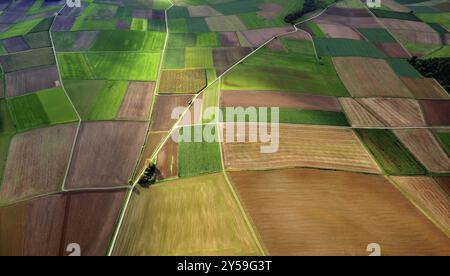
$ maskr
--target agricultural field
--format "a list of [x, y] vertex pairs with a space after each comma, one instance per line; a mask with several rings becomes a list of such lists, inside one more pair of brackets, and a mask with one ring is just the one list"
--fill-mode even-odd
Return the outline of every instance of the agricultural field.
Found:
[[[381, 8], [369, 9], [364, 1], [354, 0], [81, 0], [81, 7], [70, 7], [65, 0], [16, 0], [0, 2], [0, 255], [69, 255], [68, 244], [79, 243], [82, 255], [368, 255], [367, 243], [380, 243], [382, 255], [450, 255], [450, 223], [448, 219], [450, 186], [450, 99], [447, 70], [450, 38], [449, 4], [443, 0], [383, 0]], [[245, 114], [227, 113], [234, 110]]]

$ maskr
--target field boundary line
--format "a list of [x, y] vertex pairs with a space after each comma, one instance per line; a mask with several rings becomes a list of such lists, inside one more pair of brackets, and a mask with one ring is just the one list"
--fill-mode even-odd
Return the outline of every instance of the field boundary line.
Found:
[[60, 68], [56, 52], [56, 50], [52, 34], [52, 29], [57, 18], [60, 13], [66, 8], [67, 4], [66, 2], [63, 6], [56, 14], [49, 29], [49, 36], [51, 41], [52, 47], [51, 47], [54, 55], [56, 66], [58, 71], [59, 79], [61, 87], [69, 101], [72, 107], [75, 111], [77, 115], [78, 119], [78, 124], [73, 143], [66, 170], [62, 183], [60, 187], [61, 191], [65, 191], [65, 185], [70, 170], [75, 149], [78, 139], [81, 127], [82, 121], [81, 117], [66, 90], [64, 85]]

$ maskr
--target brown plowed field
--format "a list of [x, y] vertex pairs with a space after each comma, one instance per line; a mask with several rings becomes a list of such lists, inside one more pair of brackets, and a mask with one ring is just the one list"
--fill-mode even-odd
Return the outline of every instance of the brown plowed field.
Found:
[[222, 91], [221, 96], [221, 107], [234, 107], [238, 106], [245, 107], [270, 107], [291, 108], [315, 110], [333, 111], [337, 112], [341, 111], [341, 109], [338, 101], [335, 97], [311, 95], [294, 93], [263, 91], [236, 91], [231, 90], [227, 91]]
[[421, 100], [420, 103], [426, 119], [429, 124], [435, 126], [450, 126], [450, 100]]
[[221, 45], [229, 47], [229, 46], [234, 47], [232, 46], [239, 47], [240, 45], [239, 40], [235, 32], [222, 32], [221, 31], [220, 36]]
[[442, 189], [446, 192], [447, 196], [450, 196], [450, 176], [438, 176], [440, 177], [435, 177], [436, 182], [439, 184]]
[[166, 131], [170, 130], [173, 126], [177, 119], [171, 119], [172, 111], [177, 107], [182, 107], [187, 108], [189, 102], [192, 100], [193, 96], [189, 95], [159, 95], [156, 100], [154, 108], [152, 121], [151, 130], [156, 131]]
[[246, 56], [252, 52], [251, 48], [243, 47], [235, 47], [231, 48], [214, 48], [213, 51], [213, 57], [214, 67], [219, 68], [227, 69], [239, 61]]
[[[348, 129], [303, 126], [299, 125], [289, 125], [279, 124], [279, 145], [278, 150], [274, 153], [261, 153], [261, 145], [269, 145], [269, 143], [255, 142], [231, 142], [228, 140], [223, 145], [224, 159], [226, 168], [233, 170], [259, 170], [275, 168], [296, 167], [312, 167], [341, 170], [360, 171], [371, 173], [379, 173], [380, 170], [352, 131]], [[257, 127], [250, 129], [250, 135], [254, 135], [257, 131]], [[225, 131], [224, 137], [229, 134]]]
[[193, 69], [189, 70], [162, 70], [160, 80], [159, 93], [190, 93], [192, 94], [197, 93], [201, 90], [206, 87], [206, 75], [205, 70], [201, 69]]
[[281, 5], [273, 3], [264, 3], [259, 6], [259, 8], [262, 10], [257, 13], [259, 15], [258, 16], [262, 17], [267, 20], [272, 20], [276, 18], [283, 10], [284, 9]]
[[387, 63], [386, 61], [378, 59], [358, 57], [337, 57], [332, 59], [338, 74], [348, 90], [353, 97], [412, 97], [411, 93]]
[[56, 66], [51, 66], [49, 67], [37, 68], [18, 71], [6, 74], [6, 92], [7, 97], [13, 97], [23, 95], [27, 93], [34, 92], [54, 87], [59, 86], [59, 77], [58, 72]]
[[255, 47], [258, 47], [262, 45], [268, 41], [272, 38], [295, 30], [291, 27], [277, 27], [275, 28], [266, 28], [262, 29], [246, 30], [241, 31], [241, 32], [250, 44]]
[[339, 102], [340, 102], [347, 117], [351, 123], [352, 127], [380, 127], [384, 125], [373, 115], [365, 108], [355, 100], [351, 98], [339, 98]]
[[77, 124], [68, 124], [38, 129], [16, 135], [12, 140], [10, 147], [4, 175], [3, 183], [0, 188], [0, 202], [8, 202], [24, 198], [35, 195], [58, 191], [61, 187], [69, 161], [70, 155], [76, 132]]
[[402, 78], [402, 80], [409, 90], [413, 93], [416, 98], [423, 99], [448, 99], [450, 98], [447, 92], [439, 85], [435, 79], [431, 78]]
[[450, 238], [450, 201], [448, 195], [432, 177], [398, 177], [391, 177], [394, 181], [410, 198], [421, 209], [442, 227]]
[[434, 44], [441, 45], [441, 39], [438, 33], [431, 27], [425, 23], [417, 21], [413, 21], [394, 19], [380, 18], [381, 22], [394, 34], [394, 36], [404, 43], [408, 42], [415, 43]]
[[395, 127], [415, 127], [426, 126], [426, 123], [418, 102], [415, 100], [410, 99], [390, 98], [362, 98], [358, 99], [359, 103], [366, 107], [370, 113], [375, 115], [381, 122], [388, 126]]
[[269, 255], [370, 255], [365, 249], [369, 243], [380, 243], [382, 255], [450, 255], [450, 239], [432, 223], [391, 184], [382, 176], [355, 173], [308, 169], [287, 169], [270, 171], [230, 172], [232, 182], [237, 189], [238, 194], [253, 222]]
[[158, 171], [158, 176], [157, 176], [159, 180], [176, 177], [178, 176], [178, 144], [173, 141], [173, 139], [168, 139], [164, 145], [159, 153], [157, 158], [157, 162], [156, 166]]
[[118, 115], [118, 119], [125, 119], [146, 120], [148, 117], [152, 103], [155, 83], [151, 82], [130, 82], [125, 98], [124, 98], [120, 109]]
[[425, 129], [404, 129], [402, 130], [394, 130], [394, 132], [400, 140], [415, 156], [427, 169], [433, 172], [441, 173], [450, 172], [450, 160], [447, 154], [444, 152], [439, 143], [429, 131]]
[[340, 24], [335, 24], [319, 23], [318, 25], [323, 32], [328, 36], [326, 37], [335, 38], [344, 38], [358, 40], [362, 40], [362, 38], [360, 34], [353, 29], [344, 25]]
[[105, 255], [111, 239], [122, 204], [125, 194], [125, 190], [117, 190], [115, 191], [80, 193], [73, 193], [68, 195], [67, 200], [68, 208], [67, 208], [64, 238], [62, 248], [65, 256], [70, 253], [64, 250], [70, 242], [80, 244], [82, 256], [101, 256]]
[[384, 52], [387, 56], [397, 58], [410, 58], [410, 57], [409, 53], [405, 51], [403, 47], [399, 44], [395, 42], [393, 43], [377, 43], [375, 44], [377, 48]]
[[8, 207], [0, 207], [0, 256], [19, 256], [26, 255], [30, 256], [43, 255], [50, 255], [52, 256], [59, 255], [64, 219], [66, 201], [64, 196], [60, 195], [54, 195], [19, 203]]
[[338, 23], [341, 24], [346, 25], [350, 27], [357, 28], [382, 28], [382, 27], [375, 18], [371, 17], [352, 17], [342, 16], [329, 14], [325, 14], [315, 19], [315, 22], [319, 23], [334, 24]]
[[143, 122], [90, 122], [82, 123], [80, 131], [74, 152], [66, 184], [66, 188], [82, 188], [107, 187], [127, 185], [132, 175], [144, 142], [147, 127], [147, 123]]

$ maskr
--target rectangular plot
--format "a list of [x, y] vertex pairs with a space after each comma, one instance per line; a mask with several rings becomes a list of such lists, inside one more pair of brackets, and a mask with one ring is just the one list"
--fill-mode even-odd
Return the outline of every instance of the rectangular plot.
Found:
[[206, 75], [205, 70], [201, 69], [194, 69], [190, 70], [162, 70], [159, 88], [159, 93], [197, 93], [206, 86]]
[[156, 169], [157, 167], [157, 179], [162, 180], [172, 178], [178, 178], [178, 143], [175, 143], [170, 137], [165, 143], [161, 149], [157, 156]]
[[130, 29], [132, 30], [139, 31], [147, 31], [148, 27], [148, 23], [147, 19], [143, 18], [133, 18], [132, 20]]
[[7, 97], [13, 97], [23, 95], [27, 93], [34, 92], [50, 88], [56, 87], [60, 85], [59, 80], [59, 75], [56, 66], [50, 66], [48, 67], [36, 68], [19, 71], [14, 72], [6, 74], [6, 93]]
[[165, 33], [161, 32], [147, 32], [147, 28], [145, 28], [145, 32], [139, 31], [127, 31], [123, 30], [105, 31], [101, 31], [98, 37], [90, 50], [95, 51], [158, 51], [163, 49], [165, 37]]
[[55, 60], [52, 48], [44, 48], [40, 49], [36, 49], [24, 52], [17, 53], [1, 56], [0, 57], [0, 63], [3, 69], [6, 73], [35, 67], [52, 65], [55, 64]]
[[154, 108], [152, 121], [151, 130], [156, 131], [166, 131], [171, 129], [176, 120], [177, 119], [171, 118], [172, 112], [175, 108], [179, 107], [183, 107], [187, 108], [189, 101], [194, 97], [190, 95], [171, 95], [169, 96], [159, 95], [156, 100]]
[[42, 31], [44, 32], [36, 32], [30, 33], [24, 36], [24, 38], [26, 42], [31, 48], [35, 49], [39, 48], [52, 47], [52, 44], [50, 36], [48, 32], [46, 31]]
[[212, 49], [210, 48], [202, 48], [198, 47], [194, 48], [193, 47], [189, 47], [184, 51], [186, 51], [185, 56], [185, 68], [209, 68], [213, 67], [213, 62]]
[[221, 32], [220, 35], [221, 45], [224, 46], [231, 46], [231, 47], [235, 46], [239, 47], [240, 45], [239, 40], [235, 32]]
[[146, 120], [150, 111], [152, 105], [153, 95], [155, 84], [154, 82], [130, 82], [126, 95], [123, 101], [117, 117], [119, 119], [127, 119], [142, 120]]
[[431, 78], [402, 78], [403, 82], [416, 98], [421, 99], [449, 99], [449, 95], [435, 79]]
[[60, 67], [61, 77], [64, 79], [93, 79], [94, 77], [93, 73], [84, 55], [80, 53], [74, 54], [76, 53], [57, 53], [58, 62]]
[[425, 115], [425, 117], [428, 123], [433, 126], [450, 126], [450, 101], [446, 100], [421, 100], [420, 105]]
[[357, 41], [348, 39], [330, 38], [314, 38], [315, 47], [319, 56], [330, 56], [334, 57], [357, 56], [366, 57], [381, 58], [385, 57], [384, 53], [377, 49], [372, 43], [364, 41]]
[[59, 52], [68, 52], [81, 51], [85, 51], [89, 50], [96, 40], [100, 32], [98, 31], [81, 31], [77, 32], [52, 32], [52, 35], [56, 51]]
[[354, 99], [352, 98], [345, 98], [341, 97], [343, 98], [339, 98], [339, 102], [340, 102], [347, 117], [353, 127], [379, 127], [384, 125], [372, 114], [363, 106]]
[[244, 23], [240, 20], [238, 16], [234, 15], [230, 15], [228, 16], [224, 16], [210, 17], [205, 19], [207, 24], [208, 24], [210, 30], [213, 31], [223, 32], [234, 31], [246, 30]]
[[21, 37], [16, 37], [3, 40], [2, 43], [7, 52], [11, 53], [23, 51], [30, 49], [30, 48], [24, 39], [20, 36]]
[[66, 184], [67, 188], [108, 187], [127, 185], [132, 176], [133, 170], [139, 156], [140, 151], [144, 141], [147, 123], [141, 122], [92, 122], [82, 124], [75, 149]]

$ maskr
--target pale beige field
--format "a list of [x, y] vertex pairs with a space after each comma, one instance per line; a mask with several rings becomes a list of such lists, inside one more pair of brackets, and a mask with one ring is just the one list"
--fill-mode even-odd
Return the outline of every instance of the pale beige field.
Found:
[[339, 98], [339, 102], [340, 102], [347, 117], [353, 127], [379, 127], [384, 125], [373, 115], [357, 101], [352, 98]]

